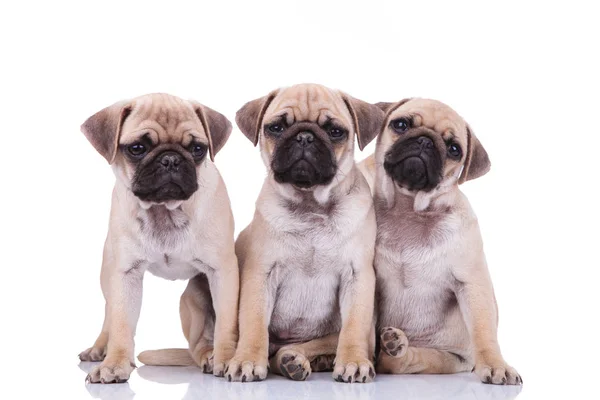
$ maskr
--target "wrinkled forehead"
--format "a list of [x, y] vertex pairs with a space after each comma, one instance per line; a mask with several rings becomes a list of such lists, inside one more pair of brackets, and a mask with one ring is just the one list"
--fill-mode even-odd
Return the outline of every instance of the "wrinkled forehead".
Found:
[[413, 99], [394, 110], [389, 116], [388, 121], [403, 116], [412, 116], [415, 126], [424, 126], [439, 133], [450, 131], [460, 136], [466, 135], [466, 122], [451, 108], [445, 104], [435, 100], [423, 99]]
[[192, 105], [187, 101], [174, 96], [162, 94], [153, 94], [134, 99], [132, 103], [132, 109], [123, 126], [122, 133], [122, 142], [131, 137], [147, 133], [153, 141], [162, 143], [173, 142], [181, 142], [185, 136], [193, 136], [199, 139], [207, 139], [203, 127]]
[[344, 101], [340, 92], [318, 85], [299, 85], [288, 88], [282, 89], [273, 100], [265, 112], [264, 121], [271, 121], [283, 116], [288, 124], [300, 121], [310, 121], [324, 124], [328, 119], [339, 122], [347, 127], [351, 127], [352, 118], [349, 111]]

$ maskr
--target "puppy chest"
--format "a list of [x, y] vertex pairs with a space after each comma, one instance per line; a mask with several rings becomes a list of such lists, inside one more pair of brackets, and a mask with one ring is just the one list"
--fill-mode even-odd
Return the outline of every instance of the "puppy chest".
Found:
[[292, 342], [305, 341], [338, 331], [341, 327], [341, 322], [338, 293], [339, 289], [339, 278], [333, 274], [320, 274], [313, 276], [308, 276], [303, 271], [288, 273], [275, 290], [273, 309], [269, 330], [272, 342]]
[[169, 280], [185, 280], [190, 279], [200, 272], [196, 265], [190, 260], [184, 260], [174, 255], [164, 254], [161, 256], [156, 256], [147, 269], [154, 275]]

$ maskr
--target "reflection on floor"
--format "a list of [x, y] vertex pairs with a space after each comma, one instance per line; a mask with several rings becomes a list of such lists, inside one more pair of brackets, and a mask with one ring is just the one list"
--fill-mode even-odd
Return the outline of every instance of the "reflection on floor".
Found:
[[[208, 399], [231, 400], [275, 399], [318, 399], [337, 400], [358, 399], [362, 400], [377, 399], [411, 400], [416, 399], [515, 399], [521, 390], [521, 386], [502, 386], [481, 384], [474, 374], [440, 375], [406, 375], [400, 376], [378, 375], [375, 382], [370, 384], [347, 384], [334, 382], [330, 373], [313, 373], [305, 382], [295, 382], [278, 376], [270, 375], [268, 379], [262, 382], [248, 383], [230, 383], [221, 378], [203, 374], [196, 367], [158, 367], [142, 366], [133, 373], [129, 382], [122, 384], [88, 384], [86, 387], [92, 398], [107, 400], [128, 400], [136, 398], [150, 398], [160, 390], [162, 399], [170, 388], [176, 388], [167, 399], [183, 398], [185, 400]], [[81, 362], [80, 367], [86, 374], [96, 364]], [[182, 390], [180, 385], [187, 385], [187, 389]], [[85, 373], [80, 380], [84, 384]]]

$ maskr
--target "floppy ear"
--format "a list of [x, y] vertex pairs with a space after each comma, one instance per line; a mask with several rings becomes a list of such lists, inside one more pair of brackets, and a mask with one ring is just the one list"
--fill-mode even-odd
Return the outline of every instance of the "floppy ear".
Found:
[[214, 161], [215, 156], [225, 144], [231, 134], [232, 126], [229, 120], [222, 114], [208, 107], [194, 101], [192, 102], [196, 113], [200, 120], [207, 135], [209, 143], [209, 150], [211, 161]]
[[387, 114], [411, 100], [413, 98], [406, 98], [396, 103], [386, 102], [379, 102], [375, 104], [378, 107], [385, 113]]
[[459, 179], [459, 185], [465, 182], [482, 176], [490, 170], [491, 164], [487, 153], [481, 143], [472, 132], [468, 124], [467, 125], [467, 152], [463, 170]]
[[348, 95], [343, 94], [344, 101], [352, 117], [355, 131], [357, 136], [359, 148], [362, 151], [379, 133], [385, 120], [385, 113], [377, 106], [354, 98]]
[[124, 101], [105, 108], [88, 118], [81, 126], [81, 130], [96, 150], [107, 160], [109, 164], [112, 164], [116, 155], [120, 133], [123, 123], [131, 111], [131, 103]]
[[237, 111], [235, 121], [242, 133], [256, 146], [258, 142], [259, 136], [262, 126], [262, 121], [265, 113], [268, 107], [279, 91], [278, 89], [273, 91], [266, 96], [247, 102], [242, 108]]

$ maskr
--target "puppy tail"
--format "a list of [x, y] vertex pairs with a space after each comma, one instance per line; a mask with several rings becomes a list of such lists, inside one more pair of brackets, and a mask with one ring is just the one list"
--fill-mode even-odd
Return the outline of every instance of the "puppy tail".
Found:
[[141, 352], [138, 356], [138, 360], [145, 365], [158, 366], [191, 366], [196, 365], [189, 352], [187, 349], [162, 349], [160, 350], [150, 350]]

